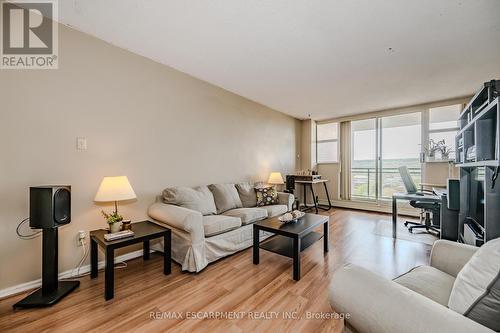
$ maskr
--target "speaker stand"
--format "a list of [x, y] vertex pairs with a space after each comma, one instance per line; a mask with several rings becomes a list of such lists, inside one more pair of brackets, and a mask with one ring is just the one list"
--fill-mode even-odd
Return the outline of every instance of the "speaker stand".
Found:
[[58, 231], [57, 226], [53, 228], [46, 228], [42, 230], [42, 287], [29, 295], [12, 306], [15, 308], [23, 308], [44, 307], [53, 305], [79, 286], [80, 281], [58, 281]]
[[78, 281], [59, 281], [58, 284], [57, 289], [51, 293], [44, 294], [42, 289], [39, 289], [20, 301], [13, 305], [13, 308], [28, 308], [45, 307], [50, 306], [56, 303], [68, 294], [79, 286], [80, 282]]

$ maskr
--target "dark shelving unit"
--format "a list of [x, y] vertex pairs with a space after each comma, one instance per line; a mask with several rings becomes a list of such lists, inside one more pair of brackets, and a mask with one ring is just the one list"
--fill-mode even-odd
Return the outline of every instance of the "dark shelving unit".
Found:
[[[500, 153], [499, 150], [499, 137], [498, 133], [500, 114], [500, 109], [499, 98], [497, 97], [485, 107], [472, 119], [460, 129], [456, 137], [456, 145], [457, 153], [455, 162], [461, 166], [481, 166], [485, 165], [494, 166], [498, 166]], [[471, 153], [471, 148], [474, 153]]]
[[499, 100], [500, 80], [493, 80], [484, 83], [461, 113], [458, 121], [460, 129], [456, 137], [456, 164], [460, 169], [460, 200], [459, 223], [459, 241], [470, 244], [479, 246], [492, 239], [500, 237], [500, 184], [497, 184], [496, 177], [500, 170], [500, 105]]

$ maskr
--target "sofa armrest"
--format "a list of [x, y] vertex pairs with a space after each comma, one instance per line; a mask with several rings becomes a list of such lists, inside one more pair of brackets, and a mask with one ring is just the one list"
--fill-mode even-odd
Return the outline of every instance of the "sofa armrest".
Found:
[[444, 240], [436, 240], [432, 248], [430, 265], [452, 276], [456, 277], [459, 272], [462, 268], [469, 260], [478, 248], [470, 245]]
[[288, 211], [292, 211], [293, 209], [293, 205], [295, 200], [295, 196], [293, 194], [282, 192], [278, 192], [278, 200], [279, 204], [287, 205], [288, 209]]
[[358, 332], [389, 333], [425, 333], [429, 332], [452, 333], [464, 333], [468, 332], [483, 333], [493, 333], [493, 331], [435, 302], [428, 298], [389, 280], [383, 278], [363, 268], [355, 266], [346, 266], [333, 273], [330, 289], [330, 302], [334, 310], [339, 313], [344, 313], [348, 323]]
[[186, 232], [190, 234], [193, 242], [204, 240], [204, 230], [202, 220], [202, 215], [200, 212], [177, 206], [160, 202], [156, 202], [149, 207], [148, 211], [148, 215], [152, 218], [173, 227]]

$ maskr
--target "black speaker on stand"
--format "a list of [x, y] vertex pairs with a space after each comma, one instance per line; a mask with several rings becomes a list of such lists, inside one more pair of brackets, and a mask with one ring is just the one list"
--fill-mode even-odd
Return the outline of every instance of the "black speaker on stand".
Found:
[[29, 295], [12, 306], [15, 308], [27, 308], [51, 306], [57, 302], [79, 286], [80, 281], [58, 281], [58, 226], [70, 223], [71, 219], [71, 186], [48, 186], [30, 187], [30, 227], [36, 229], [42, 229], [42, 287]]

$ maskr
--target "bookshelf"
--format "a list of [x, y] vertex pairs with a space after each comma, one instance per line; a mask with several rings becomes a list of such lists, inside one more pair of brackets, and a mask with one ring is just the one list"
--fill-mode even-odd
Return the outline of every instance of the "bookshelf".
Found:
[[500, 117], [500, 109], [499, 98], [497, 97], [492, 102], [487, 105], [460, 129], [456, 137], [456, 145], [457, 149], [456, 160], [456, 164], [467, 166], [482, 165], [499, 166], [499, 145], [498, 124]]
[[456, 137], [456, 164], [460, 169], [460, 200], [459, 223], [459, 241], [470, 244], [479, 246], [492, 239], [500, 237], [500, 176], [497, 183], [497, 178], [500, 171], [500, 138], [499, 134], [500, 126], [500, 80], [494, 80], [484, 83], [461, 113], [458, 120], [460, 129]]

